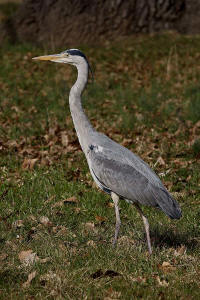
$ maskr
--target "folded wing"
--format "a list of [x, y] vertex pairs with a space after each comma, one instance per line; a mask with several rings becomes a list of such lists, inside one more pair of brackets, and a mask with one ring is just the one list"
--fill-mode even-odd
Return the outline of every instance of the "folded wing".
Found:
[[[145, 175], [142, 171], [140, 172], [138, 165], [134, 168], [133, 164], [125, 160], [122, 154], [113, 151], [104, 147], [97, 145], [90, 145], [87, 157], [92, 176], [101, 189], [108, 193], [112, 191], [119, 195], [120, 197], [145, 205], [157, 207], [161, 208], [170, 218], [180, 218], [181, 214], [181, 211], [178, 204], [168, 192], [154, 172], [147, 166], [148, 170]], [[157, 178], [155, 185], [151, 181], [152, 176]], [[144, 162], [142, 161], [141, 169], [144, 169]], [[147, 177], [149, 172], [149, 178]]]

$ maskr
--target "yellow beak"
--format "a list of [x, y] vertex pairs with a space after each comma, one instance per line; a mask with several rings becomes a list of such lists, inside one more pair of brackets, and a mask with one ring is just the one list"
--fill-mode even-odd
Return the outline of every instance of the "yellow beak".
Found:
[[34, 57], [31, 59], [37, 60], [41, 60], [50, 61], [54, 60], [53, 61], [60, 59], [62, 56], [62, 54], [54, 54], [52, 55], [48, 55], [42, 56]]

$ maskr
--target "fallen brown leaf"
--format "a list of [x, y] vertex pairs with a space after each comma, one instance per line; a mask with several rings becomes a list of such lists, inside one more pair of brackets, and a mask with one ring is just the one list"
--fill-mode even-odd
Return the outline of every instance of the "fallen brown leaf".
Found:
[[42, 157], [40, 164], [42, 166], [50, 166], [52, 164], [52, 160], [47, 157], [43, 158]]
[[97, 216], [99, 215], [95, 216], [96, 221], [100, 223], [104, 223], [106, 220], [106, 218], [101, 216]]
[[114, 203], [112, 202], [108, 202], [106, 205], [107, 207], [112, 208], [114, 207]]
[[97, 247], [96, 243], [92, 240], [89, 240], [87, 243], [87, 245], [92, 247], [95, 248]]
[[75, 207], [74, 210], [77, 214], [79, 214], [81, 210], [81, 208], [79, 207]]
[[165, 272], [170, 272], [175, 270], [176, 268], [176, 267], [172, 265], [168, 262], [165, 261], [161, 264], [163, 265], [158, 265], [159, 269], [160, 269]]
[[35, 164], [38, 160], [38, 158], [30, 159], [32, 158], [25, 158], [22, 164], [22, 168], [24, 169], [28, 169], [32, 170]]
[[130, 276], [130, 279], [134, 282], [142, 283], [146, 283], [146, 278], [140, 276], [136, 277], [134, 277]]
[[159, 285], [160, 286], [164, 287], [168, 287], [169, 285], [169, 283], [165, 280], [161, 280], [159, 276], [156, 276], [156, 279]]
[[36, 271], [31, 272], [28, 276], [28, 278], [26, 282], [24, 282], [22, 286], [24, 287], [22, 288], [28, 288], [30, 285], [31, 281], [35, 278], [36, 274]]
[[49, 218], [45, 216], [41, 216], [39, 219], [39, 222], [44, 225], [47, 226], [52, 225], [52, 224], [49, 219]]
[[28, 217], [29, 221], [33, 222], [37, 222], [37, 220], [35, 216], [33, 215], [29, 215]]
[[21, 263], [22, 263], [26, 266], [28, 266], [35, 263], [35, 262], [39, 260], [39, 258], [36, 253], [33, 253], [33, 250], [29, 249], [31, 250], [21, 251], [18, 256], [18, 257]]
[[66, 131], [62, 131], [61, 134], [61, 141], [63, 146], [66, 147], [67, 147], [69, 143], [69, 139], [67, 134]]
[[196, 127], [200, 128], [200, 120], [196, 122], [198, 123], [195, 124], [195, 128]]
[[56, 226], [52, 227], [52, 232], [58, 234], [56, 235], [62, 236], [67, 234], [68, 230], [66, 227], [61, 225], [62, 226]]
[[157, 160], [155, 164], [155, 166], [158, 164], [162, 165], [160, 166], [165, 166], [165, 162], [163, 158], [160, 156]]
[[8, 254], [6, 253], [4, 253], [0, 255], [0, 261], [1, 261], [5, 260], [8, 256]]
[[44, 259], [39, 258], [39, 262], [41, 263], [45, 263], [50, 261], [50, 257], [46, 257], [48, 258], [42, 258]]
[[174, 253], [175, 256], [181, 256], [185, 254], [186, 252], [186, 247], [183, 245], [182, 245], [176, 249]]
[[125, 147], [130, 146], [132, 143], [133, 145], [133, 140], [131, 139], [124, 138], [121, 144]]

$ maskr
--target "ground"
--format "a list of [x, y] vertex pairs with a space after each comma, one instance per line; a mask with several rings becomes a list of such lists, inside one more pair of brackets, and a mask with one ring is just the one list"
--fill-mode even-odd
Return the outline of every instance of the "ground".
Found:
[[93, 69], [95, 80], [91, 78], [83, 97], [83, 102], [86, 112], [94, 127], [139, 155], [153, 168], [180, 204], [184, 216], [178, 221], [171, 220], [161, 212], [152, 208], [143, 208], [149, 219], [153, 251], [153, 255], [149, 258], [142, 221], [133, 206], [121, 201], [120, 210], [122, 224], [117, 247], [112, 247], [115, 222], [114, 208], [110, 197], [97, 189], [92, 180], [86, 161], [78, 143], [70, 115], [68, 103], [68, 92], [76, 77], [76, 71], [70, 66], [44, 62], [38, 63], [30, 59], [35, 56], [52, 53], [51, 49], [46, 50], [28, 45], [3, 45], [0, 50], [1, 55], [0, 84], [0, 177], [2, 183], [0, 189], [0, 299], [173, 299], [199, 299], [200, 269], [199, 263], [200, 255], [199, 198], [200, 120], [200, 90], [199, 86], [200, 74], [200, 36], [190, 37], [169, 33], [161, 35], [132, 37], [115, 43], [106, 43], [101, 46], [89, 48], [84, 45], [80, 46], [87, 56]]

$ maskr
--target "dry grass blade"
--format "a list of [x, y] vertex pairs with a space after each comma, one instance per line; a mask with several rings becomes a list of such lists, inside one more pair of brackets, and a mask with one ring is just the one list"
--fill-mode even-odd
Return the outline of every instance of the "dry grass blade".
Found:
[[31, 282], [35, 277], [36, 275], [36, 271], [31, 272], [28, 276], [28, 278], [26, 282], [24, 282], [22, 286], [24, 287], [22, 288], [28, 288], [30, 286]]

